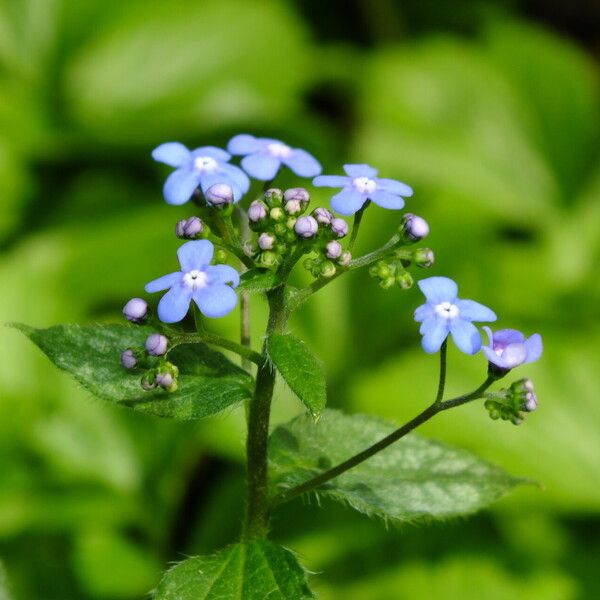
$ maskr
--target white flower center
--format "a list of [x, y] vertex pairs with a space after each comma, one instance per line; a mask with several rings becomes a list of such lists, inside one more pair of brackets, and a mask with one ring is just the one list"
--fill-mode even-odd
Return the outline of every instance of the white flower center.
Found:
[[205, 157], [201, 156], [194, 159], [194, 168], [201, 173], [209, 173], [214, 171], [218, 169], [218, 164], [216, 160], [210, 157]]
[[206, 273], [202, 271], [198, 270], [193, 270], [184, 274], [183, 279], [183, 284], [194, 291], [198, 289], [204, 288], [208, 283], [208, 277]]
[[434, 310], [437, 316], [441, 317], [447, 320], [451, 320], [456, 318], [459, 314], [459, 310], [457, 306], [448, 302], [442, 302], [434, 307]]
[[292, 153], [292, 149], [288, 146], [284, 144], [280, 143], [268, 143], [267, 148], [268, 152], [273, 156], [279, 158], [285, 158], [289, 157]]
[[353, 186], [361, 193], [372, 193], [376, 191], [377, 185], [375, 181], [366, 177], [358, 177], [353, 180]]

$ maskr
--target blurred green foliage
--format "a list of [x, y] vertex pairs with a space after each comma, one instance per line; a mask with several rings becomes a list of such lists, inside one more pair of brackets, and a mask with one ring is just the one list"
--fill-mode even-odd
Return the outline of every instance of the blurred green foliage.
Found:
[[[174, 138], [190, 144], [222, 144], [236, 131], [270, 134], [311, 150], [333, 174], [349, 159], [376, 164], [384, 175], [407, 181], [417, 190], [408, 208], [428, 218], [438, 262], [429, 273], [453, 276], [465, 294], [494, 307], [503, 326], [542, 332], [546, 346], [544, 360], [528, 369], [539, 391], [540, 409], [518, 428], [490, 421], [480, 406], [467, 406], [427, 424], [424, 433], [472, 450], [516, 474], [539, 480], [544, 489], [523, 489], [488, 512], [464, 521], [393, 530], [325, 502], [327, 511], [296, 501], [275, 520], [275, 538], [298, 551], [307, 568], [320, 574], [313, 585], [324, 599], [388, 600], [435, 597], [486, 600], [568, 600], [597, 597], [600, 523], [600, 349], [600, 122], [597, 63], [576, 45], [507, 13], [504, 2], [457, 3], [453, 10], [416, 2], [333, 3], [314, 15], [310, 3], [269, 0], [128, 0], [0, 0], [0, 320], [48, 326], [61, 322], [117, 321], [123, 302], [174, 264], [173, 224], [191, 210], [165, 206], [159, 193], [164, 172], [150, 160], [150, 149]], [[236, 410], [199, 424], [175, 423], [103, 406], [58, 371], [15, 331], [4, 330], [0, 350], [0, 553], [15, 600], [141, 599], [169, 562], [190, 554], [210, 552], [236, 539], [239, 524], [243, 447], [243, 416]], [[326, 363], [330, 405], [401, 420], [413, 415], [435, 390], [436, 362], [418, 349], [418, 332], [411, 318], [419, 292], [382, 291], [364, 274], [354, 274], [312, 299], [291, 326]], [[460, 393], [480, 380], [485, 361], [450, 352], [450, 392]], [[395, 228], [391, 213], [374, 208], [365, 223], [358, 250], [378, 245]], [[282, 385], [273, 418], [280, 424], [303, 410]], [[236, 314], [214, 325], [224, 334], [237, 336]], [[253, 305], [255, 340], [260, 339], [264, 307]], [[327, 190], [317, 190], [315, 196], [326, 203]]]

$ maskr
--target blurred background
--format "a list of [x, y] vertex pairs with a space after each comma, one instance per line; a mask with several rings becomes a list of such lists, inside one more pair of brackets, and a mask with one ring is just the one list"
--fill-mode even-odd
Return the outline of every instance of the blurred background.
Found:
[[[191, 207], [167, 207], [160, 194], [166, 170], [149, 159], [153, 146], [175, 139], [192, 146], [223, 145], [237, 131], [271, 136], [310, 150], [331, 174], [347, 161], [367, 162], [415, 187], [407, 208], [429, 220], [437, 263], [421, 276], [444, 274], [458, 280], [463, 295], [492, 306], [500, 317], [498, 325], [544, 334], [544, 359], [517, 374], [534, 378], [541, 406], [521, 427], [491, 421], [480, 404], [439, 416], [422, 432], [479, 453], [515, 474], [537, 479], [543, 487], [522, 489], [484, 513], [466, 519], [393, 529], [339, 506], [290, 503], [274, 520], [274, 538], [295, 550], [315, 576], [311, 583], [323, 600], [394, 600], [437, 598], [448, 600], [570, 600], [600, 598], [600, 323], [600, 113], [599, 108], [600, 4], [583, 0], [331, 0], [0, 0], [0, 321], [46, 326], [62, 322], [119, 321], [121, 306], [150, 280], [175, 267], [174, 221], [194, 214]], [[146, 597], [166, 565], [187, 555], [211, 552], [235, 539], [239, 531], [243, 466], [243, 417], [237, 409], [203, 423], [176, 423], [127, 412], [92, 399], [14, 330], [0, 332], [0, 559], [15, 600], [132, 600]], [[355, 273], [331, 286], [305, 306], [291, 326], [327, 364], [330, 405], [404, 421], [426, 404], [436, 388], [437, 362], [422, 352], [412, 310], [422, 301], [418, 290], [384, 292], [364, 273]], [[485, 370], [483, 356], [467, 357], [451, 349], [449, 393], [460, 393], [479, 384]], [[381, 244], [393, 232], [400, 216], [374, 207], [366, 220], [356, 254]], [[274, 423], [286, 421], [302, 409], [282, 386], [275, 404]], [[237, 335], [237, 314], [214, 324], [222, 334]], [[265, 307], [253, 305], [255, 340], [259, 343]], [[325, 203], [328, 189], [314, 194]]]

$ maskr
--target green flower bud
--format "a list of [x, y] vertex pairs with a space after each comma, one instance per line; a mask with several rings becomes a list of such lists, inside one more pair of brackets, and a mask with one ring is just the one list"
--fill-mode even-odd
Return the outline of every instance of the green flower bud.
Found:
[[395, 277], [391, 276], [386, 278], [382, 278], [379, 284], [383, 289], [389, 289], [395, 285], [396, 281]]
[[413, 278], [409, 272], [405, 271], [400, 271], [396, 276], [396, 283], [401, 289], [405, 290], [409, 289], [413, 286], [414, 282]]
[[284, 195], [282, 190], [277, 188], [271, 188], [264, 193], [264, 198], [267, 204], [270, 208], [279, 207], [282, 205]]
[[225, 263], [228, 257], [227, 253], [224, 249], [220, 248], [215, 248], [214, 255], [214, 261], [216, 264]]
[[319, 271], [321, 276], [327, 278], [333, 277], [336, 272], [336, 267], [334, 263], [330, 260], [326, 260], [321, 263]]
[[270, 210], [270, 211], [269, 215], [272, 220], [277, 222], [282, 221], [286, 218], [286, 214], [281, 207], [275, 207]]
[[419, 248], [414, 251], [413, 256], [413, 260], [416, 265], [422, 268], [428, 268], [432, 266], [434, 262], [435, 258], [434, 254], [432, 249], [427, 248]]
[[265, 267], [271, 268], [277, 265], [282, 261], [281, 256], [276, 253], [272, 251], [265, 251], [260, 254], [259, 259], [260, 264]]

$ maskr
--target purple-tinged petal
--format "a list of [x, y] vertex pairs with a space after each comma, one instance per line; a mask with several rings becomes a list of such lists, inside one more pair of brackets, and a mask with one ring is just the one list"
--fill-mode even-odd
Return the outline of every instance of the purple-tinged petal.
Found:
[[230, 286], [222, 284], [216, 284], [205, 287], [194, 292], [193, 298], [201, 312], [206, 316], [212, 318], [217, 318], [225, 316], [234, 309], [237, 303], [237, 295]]
[[218, 162], [227, 162], [231, 159], [231, 155], [223, 149], [217, 147], [211, 146], [205, 146], [194, 149], [191, 153], [193, 158], [206, 157], [212, 158]]
[[332, 197], [330, 203], [333, 209], [337, 212], [345, 216], [353, 215], [361, 208], [367, 200], [367, 197], [359, 192], [355, 188], [347, 187], [340, 192]]
[[304, 150], [300, 149], [295, 149], [289, 157], [283, 157], [282, 162], [296, 174], [301, 177], [313, 177], [321, 173], [322, 168], [319, 162], [310, 154]]
[[234, 287], [238, 286], [240, 280], [238, 272], [232, 267], [224, 264], [219, 264], [221, 265], [209, 266], [205, 269], [208, 276], [209, 285], [215, 283], [226, 284], [230, 284]]
[[318, 176], [313, 179], [313, 185], [317, 187], [343, 187], [351, 184], [351, 179], [345, 176], [325, 175], [321, 175], [323, 176]]
[[200, 183], [201, 177], [199, 173], [191, 169], [186, 167], [178, 169], [171, 173], [165, 182], [163, 189], [163, 194], [168, 204], [175, 205], [180, 205], [189, 201], [193, 193]]
[[343, 166], [343, 167], [348, 176], [352, 178], [362, 177], [366, 177], [371, 179], [377, 177], [378, 170], [366, 164], [347, 164]]
[[487, 346], [482, 346], [482, 349], [485, 355], [489, 362], [498, 366], [503, 367], [502, 360], [494, 351], [491, 347]]
[[413, 191], [411, 187], [399, 181], [385, 178], [381, 178], [376, 181], [378, 188], [391, 193], [394, 194], [406, 197], [409, 197], [413, 195]]
[[174, 272], [161, 277], [150, 282], [144, 288], [147, 293], [152, 293], [165, 290], [170, 288], [180, 282], [182, 278], [182, 272]]
[[226, 174], [228, 179], [235, 183], [243, 195], [249, 190], [250, 185], [250, 181], [248, 177], [244, 171], [238, 167], [234, 165], [228, 164], [222, 164], [219, 170]]
[[185, 243], [178, 248], [177, 255], [183, 272], [187, 272], [195, 270], [205, 270], [212, 259], [214, 250], [213, 244], [207, 240], [194, 240]]
[[497, 331], [493, 333], [493, 346], [497, 347], [500, 346], [506, 346], [509, 344], [518, 343], [522, 343], [525, 341], [525, 337], [520, 331], [512, 329], [503, 329]]
[[405, 204], [404, 200], [401, 197], [386, 191], [380, 190], [376, 190], [375, 192], [369, 195], [370, 198], [374, 203], [383, 208], [390, 209], [395, 209], [395, 210], [403, 208]]
[[423, 348], [427, 353], [432, 354], [439, 350], [449, 331], [447, 322], [440, 320], [429, 319], [421, 325], [424, 332], [421, 342]]
[[[469, 321], [486, 322], [496, 321], [497, 317], [496, 314], [489, 308], [473, 300], [459, 300], [455, 303], [460, 312], [460, 317]], [[498, 333], [497, 331], [494, 335], [494, 340], [496, 341]]]
[[457, 347], [463, 352], [470, 354], [475, 354], [481, 349], [481, 337], [476, 327], [470, 322], [458, 318], [451, 321], [450, 326], [450, 330], [453, 339]]
[[[493, 350], [493, 334], [491, 328], [487, 326], [483, 326], [482, 328], [485, 332], [488, 338], [488, 347]], [[485, 351], [486, 346], [483, 346], [483, 347]]]
[[543, 349], [543, 345], [542, 340], [540, 334], [534, 334], [524, 341], [524, 345], [527, 353], [527, 356], [524, 362], [528, 363], [533, 362], [537, 360], [541, 357]]
[[152, 158], [157, 161], [161, 162], [173, 167], [180, 167], [186, 165], [191, 160], [191, 154], [188, 148], [179, 142], [168, 142], [160, 145], [152, 151]]
[[523, 343], [514, 343], [508, 345], [502, 352], [501, 357], [505, 368], [513, 368], [523, 363], [527, 356], [527, 351]]
[[274, 179], [279, 169], [281, 163], [280, 159], [263, 153], [256, 153], [245, 156], [242, 160], [241, 164], [244, 170], [251, 176], [258, 180], [267, 181]]
[[188, 311], [190, 302], [192, 295], [192, 290], [186, 286], [176, 285], [169, 290], [161, 299], [158, 305], [158, 315], [160, 320], [165, 323], [174, 323], [182, 320], [186, 315]]
[[456, 283], [452, 280], [446, 277], [437, 276], [420, 280], [417, 284], [427, 299], [429, 301], [433, 304], [438, 304], [442, 302], [447, 302], [454, 303], [458, 293], [458, 288]]
[[244, 155], [253, 153], [257, 151], [262, 147], [258, 140], [254, 136], [247, 134], [240, 134], [233, 137], [229, 142], [227, 146], [228, 152], [234, 155]]
[[432, 305], [426, 303], [420, 306], [415, 310], [414, 315], [414, 320], [417, 322], [421, 322], [431, 317], [434, 317], [435, 315]]

